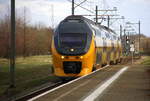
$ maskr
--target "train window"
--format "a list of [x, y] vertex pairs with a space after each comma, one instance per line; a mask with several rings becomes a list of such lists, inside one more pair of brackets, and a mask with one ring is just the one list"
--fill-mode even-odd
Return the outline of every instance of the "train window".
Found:
[[110, 37], [109, 33], [106, 33], [106, 36], [109, 40], [110, 38]]
[[104, 37], [105, 39], [105, 33], [102, 31], [101, 35], [103, 39]]
[[111, 40], [114, 40], [113, 35], [111, 35]]
[[113, 37], [112, 35], [113, 39], [114, 41], [115, 39], [114, 35]]
[[84, 45], [86, 42], [86, 38], [87, 34], [83, 33], [61, 33], [60, 36], [60, 43], [61, 47], [79, 47], [77, 48], [84, 46]]
[[116, 36], [113, 36], [113, 39], [116, 40]]
[[109, 39], [111, 40], [111, 35], [109, 35]]
[[81, 21], [82, 20], [74, 19], [69, 19], [65, 22], [73, 22], [80, 23]]
[[106, 31], [105, 34], [108, 39], [108, 35]]
[[101, 32], [99, 28], [100, 27], [95, 26], [91, 24], [91, 25], [94, 30], [96, 34], [96, 35], [101, 37]]
[[96, 29], [96, 32], [98, 36], [101, 36], [101, 33], [99, 29]]

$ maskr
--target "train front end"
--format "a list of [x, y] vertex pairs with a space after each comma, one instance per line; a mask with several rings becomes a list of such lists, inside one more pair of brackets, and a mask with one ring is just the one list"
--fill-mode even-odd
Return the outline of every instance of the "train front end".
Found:
[[69, 16], [59, 24], [55, 31], [52, 42], [52, 52], [53, 62], [54, 74], [59, 77], [77, 77], [82, 76], [88, 74], [92, 71], [95, 60], [95, 46], [91, 28], [89, 26], [83, 18], [79, 16]]

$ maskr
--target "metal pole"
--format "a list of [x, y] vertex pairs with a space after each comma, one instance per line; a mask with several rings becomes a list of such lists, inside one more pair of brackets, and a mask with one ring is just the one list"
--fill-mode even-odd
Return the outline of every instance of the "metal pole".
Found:
[[128, 39], [132, 40], [131, 39], [131, 37], [129, 31], [128, 33]]
[[74, 0], [72, 0], [72, 15], [74, 15]]
[[120, 37], [122, 43], [122, 25], [120, 25]]
[[11, 0], [11, 46], [10, 61], [10, 85], [11, 89], [13, 87], [15, 87], [15, 50], [16, 52], [15, 47], [16, 47], [15, 44], [15, 0]]
[[124, 50], [123, 48], [125, 55], [127, 52], [127, 40], [126, 40], [127, 38], [126, 33], [126, 29], [124, 29], [124, 42], [123, 40], [124, 44], [123, 42], [124, 46]]
[[124, 29], [124, 35], [126, 35], [126, 29]]
[[26, 56], [26, 8], [24, 6], [24, 48], [23, 53], [25, 59]]
[[96, 6], [96, 11], [95, 9], [96, 13], [96, 23], [98, 23], [98, 6]]
[[108, 21], [107, 25], [108, 23], [108, 27], [109, 29], [110, 21], [110, 16], [108, 16]]
[[141, 30], [141, 22], [139, 20], [139, 56], [141, 56], [140, 51], [140, 40], [141, 34], [140, 36]]

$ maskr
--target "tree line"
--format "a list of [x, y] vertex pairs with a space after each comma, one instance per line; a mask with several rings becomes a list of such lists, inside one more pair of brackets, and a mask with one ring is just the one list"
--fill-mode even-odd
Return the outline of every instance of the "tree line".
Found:
[[[21, 16], [18, 14], [16, 14], [16, 56], [24, 56], [24, 57], [28, 56], [37, 55], [41, 55], [50, 54], [51, 40], [53, 32], [53, 29], [49, 27], [49, 28], [44, 25], [45, 24], [39, 23], [35, 25], [28, 23], [30, 22], [29, 18], [29, 14], [27, 14], [27, 11], [24, 7], [23, 13]], [[7, 12], [3, 17], [1, 15], [0, 18], [0, 57], [5, 58], [9, 58], [10, 54], [10, 40], [11, 36], [10, 21], [10, 13]], [[142, 37], [141, 35], [140, 50], [141, 50], [145, 53], [146, 53], [150, 54], [150, 38], [147, 37], [143, 35]], [[138, 43], [138, 35], [133, 36], [135, 37], [133, 38], [137, 40]]]
[[[40, 23], [35, 25], [29, 23], [28, 24], [29, 20], [27, 20], [27, 14], [25, 14], [25, 9], [24, 11], [24, 15], [22, 16], [16, 15], [16, 56], [25, 56], [23, 57], [34, 55], [41, 55], [48, 54], [50, 53], [51, 41], [52, 33], [53, 33], [52, 29], [47, 27], [43, 24]], [[10, 54], [10, 46], [11, 30], [10, 18], [9, 14], [5, 14], [4, 16], [0, 18], [0, 57], [5, 58], [9, 58]]]
[[141, 46], [141, 50], [143, 54], [150, 55], [150, 38], [146, 37], [145, 38], [141, 38], [141, 44], [140, 42]]

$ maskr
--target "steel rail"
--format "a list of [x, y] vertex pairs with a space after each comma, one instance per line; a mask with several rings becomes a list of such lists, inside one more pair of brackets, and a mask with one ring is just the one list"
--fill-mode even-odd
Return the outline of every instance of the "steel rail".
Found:
[[27, 94], [16, 97], [12, 98], [13, 100], [14, 101], [27, 101], [29, 99], [42, 93], [49, 90], [61, 85], [65, 83], [64, 81], [59, 81], [59, 82], [45, 85], [42, 85], [45, 87], [40, 87], [40, 88], [30, 92]]

